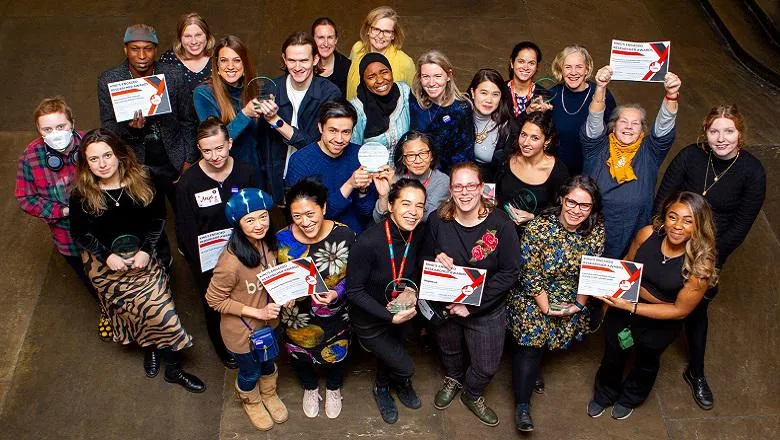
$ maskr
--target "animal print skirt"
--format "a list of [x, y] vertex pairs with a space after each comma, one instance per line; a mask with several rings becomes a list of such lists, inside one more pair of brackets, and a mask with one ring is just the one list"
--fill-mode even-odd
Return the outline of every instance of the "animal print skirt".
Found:
[[180, 321], [170, 292], [168, 276], [155, 258], [150, 259], [149, 264], [144, 269], [131, 269], [123, 272], [110, 270], [108, 266], [87, 252], [82, 252], [82, 260], [85, 266], [85, 270], [92, 284], [98, 293], [103, 307], [112, 323], [114, 341], [125, 345], [135, 341], [141, 347], [171, 348], [174, 352], [192, 346], [192, 336], [184, 330]]

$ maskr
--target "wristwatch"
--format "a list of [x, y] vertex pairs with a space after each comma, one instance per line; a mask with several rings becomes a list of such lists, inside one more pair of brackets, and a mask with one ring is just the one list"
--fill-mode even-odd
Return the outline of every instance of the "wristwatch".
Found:
[[280, 118], [274, 123], [270, 123], [269, 121], [269, 125], [274, 129], [277, 130], [283, 127], [284, 123], [284, 119]]

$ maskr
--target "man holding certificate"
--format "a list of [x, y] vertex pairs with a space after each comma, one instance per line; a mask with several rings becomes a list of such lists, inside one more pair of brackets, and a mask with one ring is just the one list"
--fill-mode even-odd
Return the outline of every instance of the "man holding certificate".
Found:
[[480, 284], [479, 275], [473, 284], [463, 289], [462, 295], [468, 296], [474, 289], [483, 288], [479, 305], [464, 305], [460, 295], [445, 307], [450, 317], [433, 329], [440, 349], [445, 373], [442, 387], [435, 396], [434, 406], [441, 410], [448, 408], [462, 387], [461, 400], [485, 425], [496, 426], [499, 422], [498, 415], [485, 403], [484, 392], [498, 368], [503, 349], [505, 332], [505, 293], [516, 282], [520, 269], [519, 241], [514, 224], [502, 210], [495, 210], [495, 204], [483, 196], [484, 183], [478, 166], [472, 162], [464, 162], [453, 165], [450, 186], [450, 198], [435, 212], [430, 215], [424, 254], [426, 258], [451, 269], [456, 265], [486, 271]]

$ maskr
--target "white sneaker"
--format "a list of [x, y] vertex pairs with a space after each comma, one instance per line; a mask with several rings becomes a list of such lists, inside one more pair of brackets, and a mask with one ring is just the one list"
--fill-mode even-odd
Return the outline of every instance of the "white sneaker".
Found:
[[319, 395], [318, 388], [313, 390], [304, 390], [304, 393], [302, 403], [303, 410], [305, 415], [310, 418], [316, 418], [319, 412], [319, 402], [323, 398]]
[[342, 397], [340, 389], [334, 390], [326, 390], [325, 407], [326, 416], [331, 419], [337, 418], [339, 416], [342, 409]]

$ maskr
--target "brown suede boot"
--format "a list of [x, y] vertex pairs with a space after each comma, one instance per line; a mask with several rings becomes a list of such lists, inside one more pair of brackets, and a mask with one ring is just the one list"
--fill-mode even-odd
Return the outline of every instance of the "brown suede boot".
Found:
[[276, 367], [274, 373], [270, 375], [260, 377], [259, 384], [262, 401], [271, 417], [275, 423], [284, 423], [288, 418], [288, 412], [286, 407], [278, 396], [276, 391], [277, 387], [278, 371], [278, 367]]
[[242, 405], [251, 422], [258, 430], [265, 431], [270, 430], [274, 425], [271, 416], [263, 404], [262, 398], [257, 384], [254, 389], [250, 391], [246, 391], [240, 390], [236, 382], [235, 388], [237, 397], [242, 401]]

